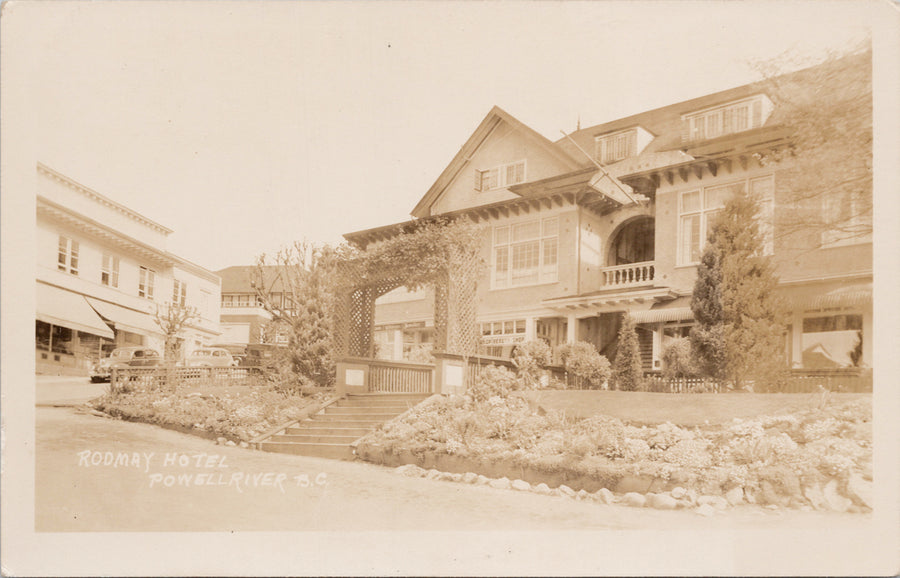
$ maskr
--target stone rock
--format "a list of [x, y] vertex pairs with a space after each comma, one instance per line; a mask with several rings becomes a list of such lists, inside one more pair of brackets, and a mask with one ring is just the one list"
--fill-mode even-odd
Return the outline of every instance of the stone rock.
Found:
[[456, 480], [453, 473], [445, 472], [441, 472], [438, 477], [437, 479], [441, 480], [442, 481], [456, 481]]
[[756, 504], [757, 502], [756, 496], [754, 492], [749, 489], [744, 489], [744, 499], [750, 504]]
[[236, 447], [237, 445], [234, 441], [230, 440], [229, 440], [224, 444], [227, 446], [232, 447]]
[[644, 495], [634, 492], [629, 492], [624, 495], [622, 500], [624, 504], [633, 507], [645, 507], [647, 499]]
[[613, 504], [616, 500], [615, 496], [608, 488], [602, 488], [594, 493], [594, 499], [599, 502], [605, 504]]
[[681, 500], [677, 500], [677, 507], [682, 509], [686, 509], [694, 507], [696, 503], [686, 499], [679, 499]]
[[511, 489], [511, 483], [509, 479], [504, 476], [503, 478], [491, 480], [489, 483], [490, 487], [497, 489]]
[[702, 495], [697, 498], [697, 504], [702, 506], [703, 505], [708, 505], [712, 507], [717, 510], [726, 510], [729, 504], [726, 499], [720, 496], [706, 495]]
[[513, 481], [511, 485], [513, 489], [520, 491], [531, 491], [531, 484], [521, 479], [517, 479]]
[[586, 491], [583, 489], [577, 492], [575, 496], [577, 500], [585, 500], [590, 499], [591, 494]]
[[826, 509], [827, 505], [825, 499], [821, 486], [818, 482], [813, 482], [803, 488], [803, 495], [815, 509]]
[[689, 500], [692, 504], [696, 504], [699, 495], [694, 488], [689, 488], [686, 494], [685, 499]]
[[677, 508], [677, 500], [669, 495], [665, 494], [647, 494], [647, 505], [656, 509], [667, 510], [672, 510]]
[[472, 472], [466, 472], [462, 477], [462, 481], [467, 484], [472, 484], [476, 482], [478, 478], [478, 475]]
[[846, 512], [852, 503], [851, 500], [841, 495], [838, 490], [838, 481], [832, 478], [826, 485], [823, 491], [826, 503], [829, 509], [839, 512]]
[[536, 493], [544, 495], [551, 495], [552, 491], [546, 483], [540, 483], [532, 487], [533, 491]]
[[440, 477], [441, 473], [439, 470], [433, 468], [428, 470], [425, 476], [427, 480], [428, 479], [432, 480], [437, 479]]
[[849, 478], [847, 485], [847, 495], [855, 501], [871, 509], [874, 503], [873, 494], [873, 483], [865, 480], [859, 473], [853, 473]]
[[225, 445], [226, 441], [229, 441], [224, 437], [217, 437], [216, 441], [217, 445]]
[[560, 485], [558, 489], [560, 493], [561, 494], [570, 497], [574, 497], [576, 496], [576, 492], [571, 488], [565, 485]]
[[725, 498], [728, 503], [733, 506], [739, 505], [744, 502], [744, 493], [743, 488], [739, 487], [735, 487], [725, 493]]
[[759, 503], [766, 504], [783, 505], [787, 499], [779, 495], [772, 483], [767, 480], [760, 481], [760, 495], [756, 497]]
[[399, 474], [409, 477], [422, 477], [426, 471], [414, 464], [405, 464], [394, 469]]
[[700, 515], [707, 517], [713, 516], [716, 511], [710, 504], [702, 504], [695, 509], [695, 512]]
[[684, 488], [679, 486], [674, 488], [669, 492], [671, 496], [677, 500], [683, 499], [687, 494], [687, 490]]
[[240, 445], [241, 448], [249, 448], [249, 443], [245, 441], [241, 441], [239, 445]]
[[458, 482], [462, 481], [463, 475], [459, 473], [451, 473], [450, 476], [451, 481]]
[[488, 485], [491, 481], [491, 479], [479, 474], [476, 480], [476, 484], [481, 485]]

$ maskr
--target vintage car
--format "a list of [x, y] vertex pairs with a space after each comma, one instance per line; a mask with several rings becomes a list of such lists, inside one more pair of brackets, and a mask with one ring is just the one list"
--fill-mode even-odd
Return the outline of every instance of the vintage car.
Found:
[[204, 347], [196, 349], [185, 357], [185, 358], [179, 365], [185, 367], [196, 367], [200, 368], [221, 367], [231, 367], [237, 365], [236, 361], [227, 349], [215, 347]]
[[156, 350], [145, 347], [138, 346], [118, 348], [112, 351], [109, 357], [102, 359], [93, 365], [89, 375], [92, 382], [96, 383], [110, 380], [112, 370], [115, 366], [119, 368], [130, 367], [156, 367], [162, 365], [163, 359]]

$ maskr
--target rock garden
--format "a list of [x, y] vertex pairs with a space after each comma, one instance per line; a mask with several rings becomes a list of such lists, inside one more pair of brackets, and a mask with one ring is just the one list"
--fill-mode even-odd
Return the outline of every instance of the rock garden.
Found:
[[[362, 439], [355, 449], [361, 459], [396, 467], [402, 474], [641, 507], [666, 509], [693, 508], [704, 515], [745, 503], [776, 509], [793, 508], [862, 513], [872, 511], [872, 401], [869, 395], [805, 394], [803, 404], [794, 400], [788, 409], [750, 417], [738, 410], [752, 394], [713, 394], [719, 407], [718, 421], [680, 425], [676, 403], [671, 420], [653, 424], [632, 422], [625, 416], [604, 415], [602, 396], [619, 392], [597, 391], [599, 410], [586, 417], [542, 406], [515, 374], [499, 367], [486, 370], [465, 396], [433, 397]], [[652, 396], [663, 409], [670, 400], [692, 395], [636, 394]], [[739, 417], [725, 419], [720, 407], [731, 400]], [[756, 394], [778, 398], [781, 394]], [[698, 394], [696, 404], [704, 403]]]

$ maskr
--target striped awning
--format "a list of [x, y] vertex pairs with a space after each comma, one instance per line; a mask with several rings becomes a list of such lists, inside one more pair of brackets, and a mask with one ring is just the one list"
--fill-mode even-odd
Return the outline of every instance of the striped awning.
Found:
[[650, 309], [646, 310], [632, 312], [631, 316], [634, 321], [639, 324], [668, 322], [677, 321], [688, 321], [693, 319], [693, 314], [690, 305], [691, 298], [687, 296], [683, 296], [667, 302], [654, 304]]
[[87, 302], [85, 296], [57, 287], [38, 283], [36, 287], [36, 319], [43, 322], [111, 339], [115, 336], [113, 332]]
[[144, 335], [159, 335], [163, 333], [150, 314], [137, 311], [88, 297], [87, 300], [96, 312], [115, 325], [116, 329]]
[[859, 283], [841, 287], [825, 292], [805, 293], [788, 297], [788, 302], [793, 309], [813, 310], [862, 306], [871, 304], [873, 291], [872, 283]]

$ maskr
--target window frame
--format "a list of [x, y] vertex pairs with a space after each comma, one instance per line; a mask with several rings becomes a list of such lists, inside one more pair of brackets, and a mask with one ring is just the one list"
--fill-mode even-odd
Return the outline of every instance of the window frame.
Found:
[[[494, 226], [491, 230], [491, 290], [498, 290], [553, 283], [559, 281], [559, 214], [540, 218], [512, 222]], [[535, 258], [529, 253], [536, 253], [537, 263], [535, 267], [520, 267], [521, 272], [533, 268], [535, 279], [521, 275], [516, 277], [516, 260], [523, 258], [521, 251], [528, 251], [524, 258]], [[520, 231], [535, 224], [537, 233], [520, 239], [514, 239], [516, 226]], [[555, 221], [554, 229], [549, 231], [550, 221]], [[502, 263], [503, 269], [499, 269]]]
[[101, 259], [101, 285], [118, 288], [119, 280], [119, 275], [120, 261], [119, 257], [111, 254], [103, 252]]
[[[618, 162], [637, 155], [637, 127], [627, 129], [607, 134], [595, 136], [595, 157], [597, 161], [604, 165]], [[613, 150], [613, 154], [609, 153]]]
[[[749, 97], [682, 115], [684, 137], [687, 142], [697, 142], [717, 138], [758, 128], [764, 125], [767, 119], [766, 104], [767, 99], [764, 94], [757, 94]], [[715, 119], [715, 131], [710, 131], [711, 119]], [[740, 111], [741, 126], [737, 126], [739, 118], [738, 111]]]
[[143, 266], [139, 266], [138, 297], [154, 300], [154, 295], [156, 270]]
[[[677, 191], [677, 209], [678, 213], [677, 232], [676, 266], [689, 267], [698, 265], [706, 245], [710, 222], [717, 212], [721, 211], [727, 198], [720, 204], [713, 205], [708, 202], [708, 191], [742, 185], [744, 193], [751, 192], [754, 183], [766, 180], [771, 181], [770, 193], [764, 198], [759, 198], [760, 208], [757, 218], [757, 223], [764, 237], [764, 255], [774, 255], [774, 196], [775, 186], [774, 173], [765, 174], [739, 179]], [[697, 237], [698, 255], [696, 262], [686, 259], [686, 232], [685, 217], [698, 217]], [[684, 207], [684, 196], [694, 193], [698, 194], [698, 208], [686, 211]]]
[[[475, 176], [474, 189], [479, 192], [485, 192], [507, 188], [527, 181], [527, 158], [509, 163], [501, 164], [484, 170], [476, 169]], [[496, 182], [491, 186], [485, 186], [485, 175], [488, 175], [496, 171]], [[519, 165], [521, 168], [521, 180], [516, 173], [513, 178], [514, 182], [510, 182], [508, 173], [510, 169], [517, 173]]]
[[77, 276], [79, 275], [79, 267], [80, 245], [79, 241], [67, 236], [60, 234], [58, 238], [57, 265], [57, 270], [61, 272]]
[[173, 284], [172, 305], [179, 305], [183, 307], [186, 305], [186, 283], [178, 279], [173, 279]]

